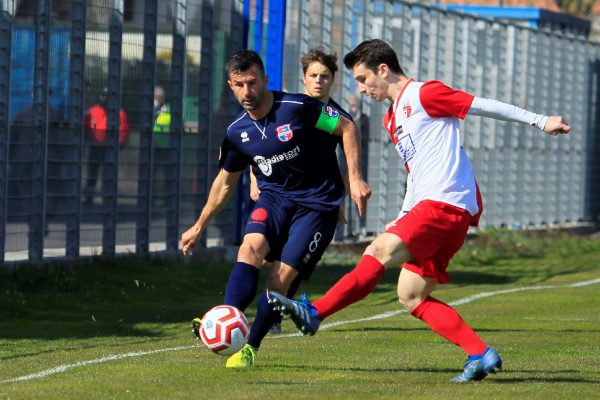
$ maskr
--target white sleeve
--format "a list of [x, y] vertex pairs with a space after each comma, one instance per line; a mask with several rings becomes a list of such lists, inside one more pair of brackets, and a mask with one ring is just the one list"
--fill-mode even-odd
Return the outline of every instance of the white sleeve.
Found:
[[413, 202], [414, 202], [413, 198], [414, 192], [414, 186], [412, 178], [410, 174], [408, 174], [407, 179], [406, 193], [405, 194], [403, 204], [400, 212], [398, 218], [402, 217], [410, 211], [414, 205]]
[[536, 127], [541, 130], [543, 130], [548, 118], [547, 116], [536, 114], [516, 106], [490, 99], [475, 97], [467, 114], [488, 117], [513, 122], [521, 122]]

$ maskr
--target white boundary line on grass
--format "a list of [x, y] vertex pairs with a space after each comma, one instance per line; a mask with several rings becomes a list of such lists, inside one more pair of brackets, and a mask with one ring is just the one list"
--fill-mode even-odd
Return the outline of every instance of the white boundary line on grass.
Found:
[[191, 348], [195, 346], [178, 346], [180, 347], [167, 348], [148, 351], [133, 352], [115, 355], [111, 355], [96, 359], [78, 362], [76, 363], [58, 366], [47, 370], [15, 378], [0, 381], [0, 384], [5, 383], [9, 383], [43, 378], [47, 376], [63, 372], [73, 368], [97, 364], [120, 359], [142, 356], [165, 352], [182, 350]]
[[[102, 363], [110, 361], [155, 354], [190, 349], [198, 345], [192, 345], [190, 346], [181, 346], [147, 351], [131, 352], [122, 354], [112, 355], [90, 360], [82, 361], [71, 364], [61, 365], [47, 370], [10, 379], [0, 380], [0, 384], [33, 380], [64, 372], [70, 369]], [[453, 306], [467, 304], [480, 299], [500, 295], [513, 293], [530, 290], [542, 290], [560, 288], [568, 288], [581, 287], [600, 283], [600, 278], [590, 280], [582, 281], [567, 285], [559, 285], [533, 286], [509, 289], [491, 292], [484, 292], [448, 303]], [[368, 317], [350, 320], [338, 321], [321, 325], [320, 330], [324, 330], [343, 325], [376, 320], [388, 318], [406, 312], [406, 310], [402, 309], [383, 313]], [[279, 338], [301, 336], [301, 333], [274, 336], [267, 336], [272, 339]]]
[[[580, 287], [600, 283], [600, 278], [591, 280], [578, 282], [573, 284], [557, 286], [556, 285], [538, 286], [533, 286], [509, 289], [492, 292], [484, 292], [451, 302], [447, 303], [452, 306], [456, 306], [470, 303], [476, 300], [483, 298], [529, 290], [539, 290], [561, 288]], [[366, 317], [352, 320], [338, 321], [321, 325], [319, 330], [323, 330], [343, 325], [369, 321], [383, 319], [407, 312], [404, 308], [375, 315], [370, 317]], [[271, 338], [276, 338], [279, 336], [274, 336]], [[302, 336], [299, 332], [297, 335]]]

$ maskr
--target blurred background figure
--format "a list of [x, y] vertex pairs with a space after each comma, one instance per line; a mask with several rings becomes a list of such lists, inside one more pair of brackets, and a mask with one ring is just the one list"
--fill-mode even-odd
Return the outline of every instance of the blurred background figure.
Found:
[[164, 205], [164, 199], [166, 187], [167, 173], [169, 156], [171, 121], [171, 117], [170, 108], [167, 102], [165, 90], [160, 86], [154, 87], [154, 110], [153, 141], [153, 196], [152, 201], [153, 205]]
[[[99, 97], [99, 102], [91, 106], [85, 122], [86, 136], [86, 142], [88, 143], [87, 172], [87, 177], [84, 189], [85, 197], [84, 204], [92, 206], [96, 188], [101, 166], [102, 168], [102, 175], [101, 190], [102, 198], [105, 197], [106, 186], [104, 182], [108, 179], [107, 169], [103, 166], [111, 161], [111, 147], [106, 144], [106, 135], [108, 124], [107, 99], [108, 89], [104, 88]], [[123, 109], [120, 109], [119, 117], [120, 119], [118, 144], [121, 146], [125, 145], [129, 134], [129, 127], [127, 115]]]

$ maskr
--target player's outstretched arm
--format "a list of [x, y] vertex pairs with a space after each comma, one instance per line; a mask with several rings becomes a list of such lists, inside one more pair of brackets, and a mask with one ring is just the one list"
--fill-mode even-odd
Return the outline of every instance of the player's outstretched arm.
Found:
[[371, 195], [371, 187], [363, 180], [360, 168], [360, 158], [359, 131], [355, 124], [351, 121], [343, 117], [341, 117], [337, 126], [333, 133], [342, 137], [343, 149], [347, 163], [350, 191], [351, 197], [357, 205], [359, 215], [362, 216], [368, 200]]
[[550, 135], [555, 136], [561, 134], [567, 134], [570, 132], [571, 128], [566, 121], [562, 116], [549, 116], [547, 120], [543, 130]]
[[241, 172], [228, 172], [223, 169], [221, 169], [212, 184], [207, 201], [201, 212], [199, 217], [195, 224], [182, 234], [181, 239], [181, 245], [184, 256], [190, 255], [192, 249], [195, 245], [202, 232], [214, 217], [223, 207], [228, 201], [234, 191]]
[[548, 116], [537, 114], [516, 106], [491, 99], [475, 97], [472, 102], [468, 114], [494, 118], [507, 121], [525, 123], [538, 128], [542, 130], [550, 135], [555, 136], [559, 134], [568, 134], [571, 128], [562, 116]]

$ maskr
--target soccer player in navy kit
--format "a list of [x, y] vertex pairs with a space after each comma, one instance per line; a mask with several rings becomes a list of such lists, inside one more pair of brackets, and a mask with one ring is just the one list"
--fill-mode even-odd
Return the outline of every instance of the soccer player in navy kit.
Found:
[[[302, 55], [301, 60], [302, 69], [303, 73], [302, 78], [305, 89], [305, 94], [319, 100], [323, 103], [332, 105], [337, 110], [347, 119], [352, 120], [352, 116], [330, 97], [330, 93], [337, 70], [337, 55], [334, 53], [327, 53], [321, 48], [314, 48]], [[250, 189], [250, 198], [255, 201], [258, 199], [260, 192], [254, 174], [250, 173], [251, 180]]]
[[[298, 275], [308, 278], [333, 236], [345, 190], [335, 154], [336, 139], [330, 135], [341, 136], [348, 167], [350, 193], [361, 215], [372, 190], [361, 178], [358, 133], [356, 126], [331, 105], [326, 105], [308, 96], [268, 90], [264, 67], [259, 55], [252, 50], [240, 50], [232, 55], [227, 63], [228, 83], [244, 110], [229, 126], [221, 147], [220, 162], [221, 169], [213, 182], [207, 201], [196, 223], [182, 235], [181, 244], [184, 255], [188, 255], [207, 225], [233, 194], [240, 175], [249, 164], [257, 178], [261, 195], [249, 217], [235, 264], [227, 284], [224, 303], [245, 310], [256, 294], [260, 267], [265, 259], [274, 263], [267, 277], [267, 288], [285, 293]], [[257, 347], [270, 328], [276, 315], [263, 292], [258, 301], [256, 315], [247, 345], [228, 360], [227, 367], [250, 367], [254, 364]]]
[[[302, 55], [301, 60], [302, 72], [303, 70], [302, 80], [305, 87], [305, 94], [321, 101], [322, 103], [331, 105], [345, 117], [352, 121], [351, 115], [341, 108], [341, 106], [330, 97], [330, 92], [334, 82], [335, 74], [338, 70], [337, 65], [337, 55], [334, 53], [327, 53], [321, 48], [313, 48]], [[258, 200], [260, 193], [254, 173], [250, 172], [250, 198], [254, 201]], [[295, 295], [302, 277], [298, 276], [292, 283], [288, 291], [287, 296], [291, 298]], [[272, 334], [281, 334], [281, 317], [280, 314], [269, 331]], [[346, 223], [345, 214], [342, 203], [340, 208], [338, 222]], [[339, 137], [334, 136], [333, 146], [342, 141]]]

